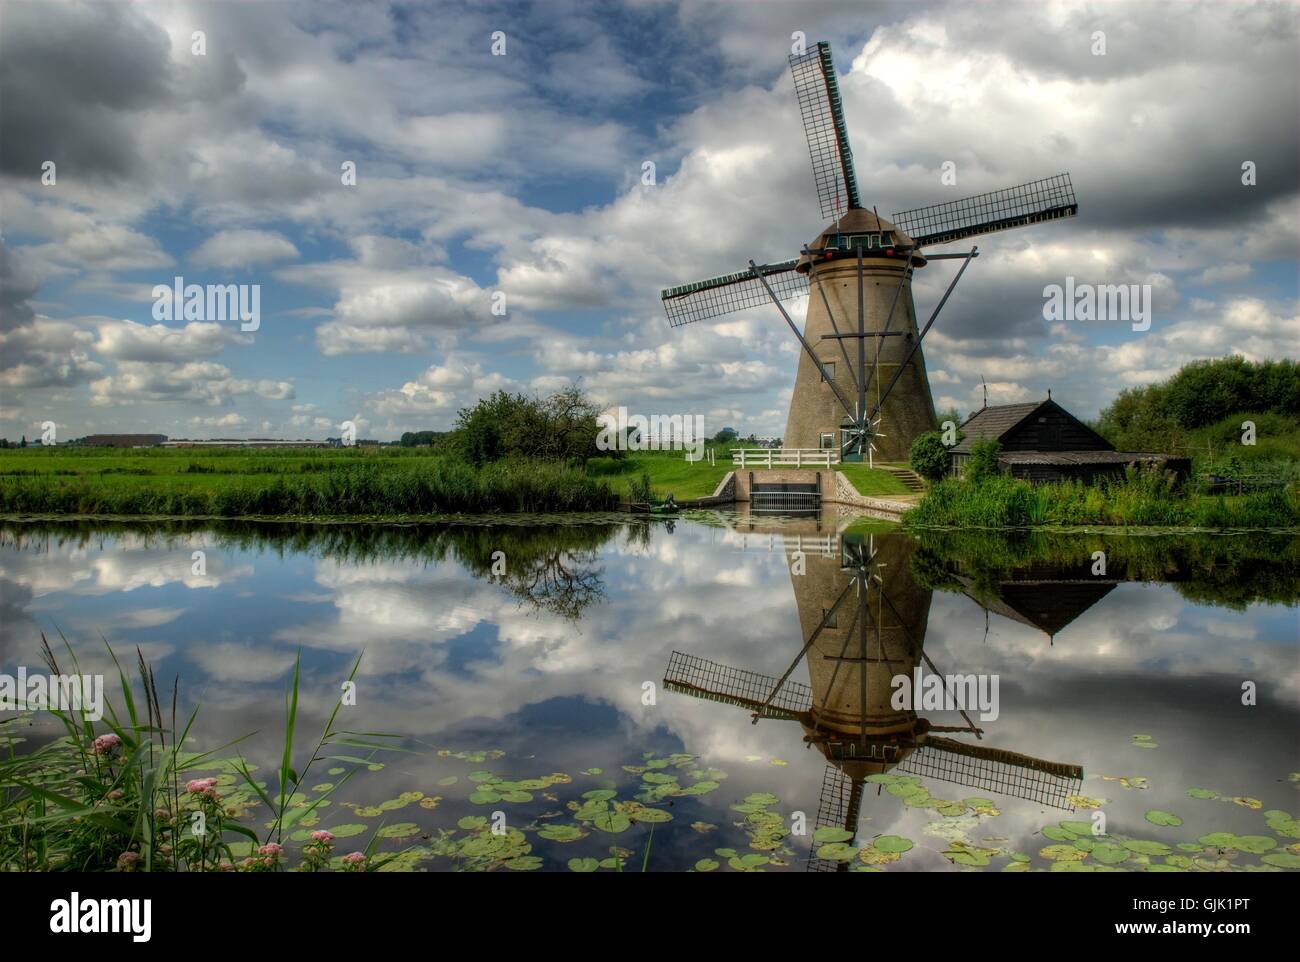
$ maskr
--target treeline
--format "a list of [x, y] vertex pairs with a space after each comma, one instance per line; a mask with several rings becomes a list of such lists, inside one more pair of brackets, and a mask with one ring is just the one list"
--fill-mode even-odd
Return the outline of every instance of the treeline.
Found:
[[1235, 355], [1219, 359], [1191, 362], [1165, 381], [1122, 390], [1092, 426], [1120, 450], [1149, 451], [1176, 454], [1194, 454], [1198, 434], [1238, 415], [1266, 415], [1273, 430], [1300, 430], [1300, 361], [1288, 359], [1254, 362]]

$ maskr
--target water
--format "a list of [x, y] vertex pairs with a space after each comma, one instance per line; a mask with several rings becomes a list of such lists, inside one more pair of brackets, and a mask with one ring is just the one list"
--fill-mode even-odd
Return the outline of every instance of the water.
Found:
[[[6, 524], [0, 528], [0, 672], [40, 668], [40, 634], [72, 641], [84, 670], [108, 670], [101, 634], [128, 663], [138, 647], [167, 693], [178, 676], [182, 706], [200, 705], [196, 751], [256, 732], [239, 747], [267, 779], [277, 763], [286, 686], [301, 652], [303, 713], [297, 739], [304, 759], [359, 656], [355, 705], [342, 709], [345, 727], [402, 734], [401, 753], [343, 747], [310, 770], [302, 789], [341, 782], [313, 828], [344, 828], [340, 852], [362, 847], [379, 827], [394, 835], [379, 850], [404, 854], [389, 867], [425, 869], [822, 870], [1249, 870], [1300, 865], [1297, 830], [1300, 547], [1293, 537], [912, 536], [882, 528], [854, 533], [834, 518], [779, 519], [716, 514], [665, 522], [621, 517], [515, 519], [513, 523], [401, 526]], [[965, 711], [892, 706], [891, 678], [924, 674], [974, 675], [997, 700]], [[246, 797], [227, 768], [221, 790], [236, 803]], [[53, 732], [37, 717], [28, 745]], [[248, 807], [246, 821], [258, 825], [267, 813]]]

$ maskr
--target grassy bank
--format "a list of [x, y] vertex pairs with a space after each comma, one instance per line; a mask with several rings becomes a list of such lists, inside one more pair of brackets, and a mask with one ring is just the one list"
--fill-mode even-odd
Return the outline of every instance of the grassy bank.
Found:
[[[626, 496], [629, 484], [643, 473], [648, 474], [654, 492], [659, 498], [671, 492], [677, 501], [711, 496], [721, 481], [732, 469], [731, 448], [753, 445], [709, 445], [715, 452], [715, 463], [711, 465], [706, 461], [687, 463], [682, 452], [641, 452], [629, 454], [622, 459], [596, 458], [587, 463], [590, 476], [605, 478], [621, 496]], [[845, 474], [862, 495], [881, 496], [909, 494], [907, 487], [888, 472], [861, 464], [841, 464], [835, 469]]]
[[1293, 486], [1237, 496], [1211, 495], [1178, 491], [1153, 476], [1131, 475], [1126, 480], [1089, 486], [1078, 482], [1032, 485], [1025, 481], [999, 476], [976, 483], [960, 480], [946, 480], [932, 486], [917, 507], [907, 513], [905, 522], [913, 526], [986, 527], [1020, 527], [1062, 525], [1137, 526], [1215, 529], [1244, 528], [1290, 528], [1300, 526], [1300, 494]]
[[618, 501], [609, 484], [575, 467], [548, 461], [505, 460], [476, 467], [450, 456], [419, 450], [386, 448], [374, 450], [201, 450], [26, 449], [0, 452], [0, 513], [15, 514], [285, 516], [581, 511], [608, 510]]

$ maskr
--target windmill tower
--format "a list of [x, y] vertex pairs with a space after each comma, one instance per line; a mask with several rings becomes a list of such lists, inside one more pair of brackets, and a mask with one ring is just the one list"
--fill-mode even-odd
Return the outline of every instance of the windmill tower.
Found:
[[[979, 235], [1074, 215], [1078, 208], [1068, 174], [895, 214], [890, 222], [864, 206], [860, 198], [830, 46], [824, 42], [789, 58], [812, 164], [821, 217], [832, 222], [793, 259], [763, 264], [750, 260], [749, 269], [661, 291], [661, 298], [672, 327], [774, 302], [802, 347], [784, 438], [785, 447], [836, 449], [843, 461], [906, 461], [914, 437], [937, 426], [921, 344], [971, 259], [979, 255], [977, 246], [960, 253], [927, 253], [923, 250]], [[919, 328], [911, 291], [912, 273], [931, 261], [961, 259], [961, 265], [923, 327]], [[804, 296], [810, 297], [802, 332], [791, 318], [782, 302]]]
[[[893, 708], [891, 678], [924, 664], [932, 674], [942, 674], [923, 650], [932, 591], [916, 583], [909, 564], [915, 544], [903, 536], [864, 537], [847, 535], [840, 539], [839, 558], [806, 557], [806, 574], [792, 575], [805, 643], [780, 679], [674, 651], [664, 678], [664, 689], [749, 709], [755, 723], [764, 718], [792, 721], [803, 727], [805, 744], [816, 747], [827, 760], [820, 792], [816, 825], [841, 827], [856, 836], [867, 777], [894, 770], [1033, 801], [1072, 811], [1069, 798], [1079, 792], [1083, 773], [1078, 765], [1060, 763], [944, 737], [944, 733], [968, 733], [980, 740], [984, 734], [963, 711], [964, 726], [937, 726], [911, 709]], [[798, 665], [806, 659], [809, 684], [790, 679]], [[813, 858], [809, 868], [827, 869], [835, 866]]]

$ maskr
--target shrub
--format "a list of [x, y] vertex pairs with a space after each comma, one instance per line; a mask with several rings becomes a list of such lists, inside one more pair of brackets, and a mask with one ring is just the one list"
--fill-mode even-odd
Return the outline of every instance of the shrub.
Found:
[[998, 456], [1000, 452], [1000, 443], [995, 439], [978, 440], [973, 444], [966, 464], [965, 473], [966, 479], [974, 484], [979, 484], [999, 473]]
[[939, 432], [927, 432], [917, 436], [910, 449], [909, 462], [911, 468], [924, 478], [931, 481], [936, 481], [942, 478], [947, 472], [949, 457]]

